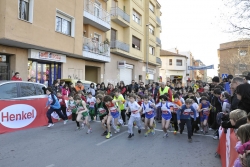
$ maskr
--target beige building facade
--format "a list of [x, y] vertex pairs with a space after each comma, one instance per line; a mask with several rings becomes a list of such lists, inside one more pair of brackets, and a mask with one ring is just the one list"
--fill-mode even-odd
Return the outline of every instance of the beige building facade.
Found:
[[27, 80], [31, 77], [35, 77], [38, 82], [51, 85], [55, 79], [59, 78], [68, 79], [68, 78], [75, 79], [87, 80], [98, 83], [102, 82], [109, 83], [107, 82], [115, 83], [123, 79], [129, 85], [132, 79], [145, 81], [147, 79], [151, 81], [157, 81], [159, 74], [159, 69], [161, 62], [159, 56], [161, 44], [160, 37], [161, 28], [160, 19], [160, 4], [155, 0], [123, 0], [119, 1], [111, 0], [81, 0], [77, 1], [59, 0], [0, 0], [0, 7], [0, 80], [9, 80], [15, 72], [19, 72], [23, 80]]
[[218, 77], [219, 75], [222, 80], [224, 76], [225, 78], [224, 74], [230, 74], [234, 76], [240, 76], [247, 75], [250, 70], [250, 60], [249, 51], [250, 40], [246, 39], [240, 39], [242, 40], [233, 41], [225, 43], [220, 44], [220, 48], [218, 50], [218, 57], [219, 61], [218, 68]]

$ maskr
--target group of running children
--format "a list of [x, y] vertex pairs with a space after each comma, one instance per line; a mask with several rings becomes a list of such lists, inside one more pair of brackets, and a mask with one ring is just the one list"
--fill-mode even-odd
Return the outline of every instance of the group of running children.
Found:
[[[109, 139], [112, 135], [111, 129], [113, 128], [115, 133], [121, 132], [120, 131], [121, 126], [125, 124], [126, 121], [124, 116], [121, 117], [121, 111], [125, 111], [128, 118], [128, 138], [132, 138], [134, 136], [133, 127], [137, 125], [139, 134], [141, 133], [142, 127], [141, 121], [144, 121], [145, 131], [145, 138], [150, 134], [154, 135], [156, 126], [155, 118], [157, 109], [161, 111], [162, 121], [162, 129], [164, 132], [164, 137], [168, 137], [168, 130], [173, 123], [174, 126], [174, 134], [178, 133], [178, 128], [180, 128], [179, 133], [182, 134], [185, 123], [188, 131], [188, 142], [193, 142], [191, 137], [196, 130], [197, 123], [196, 119], [200, 118], [200, 124], [204, 134], [208, 132], [208, 126], [207, 121], [210, 113], [211, 105], [206, 97], [202, 97], [199, 104], [195, 103], [193, 99], [188, 98], [185, 102], [181, 102], [181, 98], [177, 93], [173, 97], [173, 102], [169, 102], [167, 93], [159, 97], [159, 103], [155, 104], [153, 97], [145, 95], [141, 96], [134, 94], [129, 94], [125, 99], [118, 89], [113, 91], [113, 97], [109, 95], [106, 95], [102, 92], [98, 93], [94, 98], [91, 93], [88, 93], [86, 102], [82, 99], [81, 94], [69, 94], [67, 105], [60, 92], [53, 96], [51, 89], [49, 87], [46, 92], [49, 96], [47, 105], [49, 109], [47, 115], [49, 122], [48, 128], [54, 125], [51, 118], [51, 113], [55, 111], [59, 116], [61, 118], [67, 122], [67, 112], [72, 112], [72, 121], [76, 121], [77, 129], [88, 127], [87, 134], [92, 132], [89, 121], [99, 117], [102, 127], [104, 131], [102, 135]], [[62, 113], [55, 106], [58, 102], [61, 107]], [[57, 96], [57, 99], [53, 97]], [[80, 127], [80, 121], [82, 124]]]

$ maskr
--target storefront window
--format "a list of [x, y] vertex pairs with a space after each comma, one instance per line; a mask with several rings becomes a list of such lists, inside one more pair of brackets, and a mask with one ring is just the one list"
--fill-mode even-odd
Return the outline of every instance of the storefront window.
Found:
[[37, 82], [40, 83], [42, 83], [48, 86], [52, 85], [53, 81], [57, 79], [57, 78], [61, 78], [60, 71], [61, 73], [60, 67], [61, 69], [61, 65], [56, 63], [42, 63], [33, 61], [29, 61], [28, 66], [28, 78], [35, 77]]

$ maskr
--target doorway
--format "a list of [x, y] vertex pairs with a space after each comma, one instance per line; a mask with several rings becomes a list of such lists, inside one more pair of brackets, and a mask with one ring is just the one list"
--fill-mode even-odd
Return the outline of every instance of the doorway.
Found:
[[0, 80], [9, 80], [9, 74], [8, 63], [0, 63]]
[[85, 66], [85, 80], [93, 82], [98, 83], [98, 75], [99, 77], [98, 71], [99, 67], [89, 66]]

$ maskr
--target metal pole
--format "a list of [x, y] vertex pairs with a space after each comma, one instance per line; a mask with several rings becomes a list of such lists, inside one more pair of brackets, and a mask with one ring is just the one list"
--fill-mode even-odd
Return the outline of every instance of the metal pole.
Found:
[[[146, 24], [146, 78], [148, 74], [148, 68], [149, 54], [149, 26], [148, 28], [149, 24]], [[149, 81], [146, 82], [149, 83]]]

